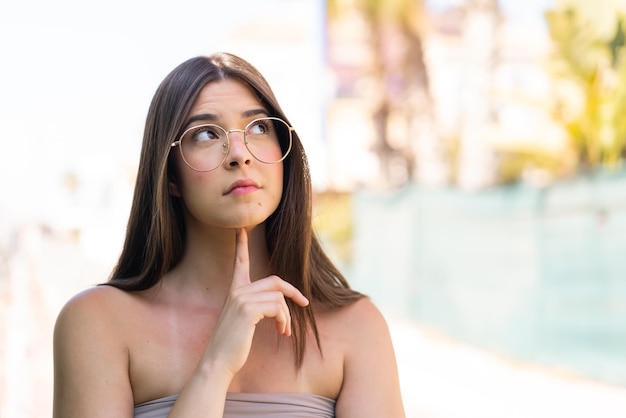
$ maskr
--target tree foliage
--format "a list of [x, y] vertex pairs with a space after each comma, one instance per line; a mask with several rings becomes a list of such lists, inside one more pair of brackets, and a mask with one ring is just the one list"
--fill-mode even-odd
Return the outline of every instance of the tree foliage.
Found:
[[624, 27], [624, 15], [615, 2], [608, 0], [598, 0], [591, 2], [569, 0], [561, 2], [556, 8], [545, 14], [555, 50], [551, 66], [556, 77], [557, 94], [555, 116], [565, 127], [577, 155], [580, 168], [588, 169], [600, 166], [616, 167], [622, 163], [626, 148], [626, 62], [626, 55]]

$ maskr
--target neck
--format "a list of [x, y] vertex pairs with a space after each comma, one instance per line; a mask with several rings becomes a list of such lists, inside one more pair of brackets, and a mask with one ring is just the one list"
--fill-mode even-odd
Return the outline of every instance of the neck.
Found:
[[[220, 300], [224, 298], [230, 287], [233, 273], [235, 250], [236, 229], [221, 229], [213, 228], [209, 231], [205, 230], [201, 231], [197, 229], [188, 233], [185, 248], [185, 252], [181, 261], [167, 276], [168, 281], [174, 286], [181, 290], [185, 289], [195, 291], [199, 290], [206, 291]], [[250, 277], [252, 281], [268, 276], [273, 273], [269, 260], [269, 255], [265, 239], [265, 226], [263, 224], [252, 228], [247, 228], [248, 236], [248, 246], [250, 261]]]

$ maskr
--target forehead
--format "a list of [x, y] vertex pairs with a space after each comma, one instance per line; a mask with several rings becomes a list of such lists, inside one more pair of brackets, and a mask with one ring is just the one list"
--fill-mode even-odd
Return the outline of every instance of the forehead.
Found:
[[219, 114], [223, 112], [244, 110], [252, 106], [257, 107], [262, 106], [261, 102], [250, 86], [245, 82], [235, 79], [223, 79], [208, 83], [202, 88], [191, 109], [191, 115], [200, 112], [210, 111], [215, 114]]

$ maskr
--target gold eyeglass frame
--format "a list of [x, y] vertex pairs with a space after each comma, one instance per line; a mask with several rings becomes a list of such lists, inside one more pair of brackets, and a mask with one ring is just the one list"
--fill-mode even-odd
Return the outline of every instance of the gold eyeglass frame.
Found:
[[[202, 124], [193, 126], [188, 128], [180, 135], [178, 140], [174, 141], [170, 144], [170, 148], [179, 147], [181, 156], [186, 165], [193, 170], [199, 172], [209, 172], [218, 168], [226, 159], [230, 151], [230, 133], [237, 132], [242, 132], [245, 146], [249, 153], [258, 161], [265, 164], [275, 164], [283, 161], [290, 153], [293, 143], [293, 133], [295, 129], [282, 119], [277, 117], [268, 116], [268, 117], [257, 118], [248, 123], [244, 129], [234, 129], [228, 130], [216, 124]], [[222, 159], [216, 166], [216, 167], [209, 170], [200, 170], [192, 166], [186, 159], [182, 150], [182, 140], [189, 131], [208, 126], [215, 127], [223, 131], [226, 135], [226, 140], [223, 152], [224, 155]], [[288, 129], [289, 135], [289, 144], [287, 149], [283, 156], [279, 160], [271, 162], [264, 161], [258, 158], [248, 145], [248, 142], [246, 132], [251, 126], [262, 120], [274, 120], [282, 122]], [[279, 148], [280, 146], [280, 138], [277, 137]]]

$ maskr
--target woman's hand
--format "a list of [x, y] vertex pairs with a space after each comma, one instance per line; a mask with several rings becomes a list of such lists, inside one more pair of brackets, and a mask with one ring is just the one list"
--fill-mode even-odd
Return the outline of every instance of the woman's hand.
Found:
[[246, 230], [242, 228], [237, 231], [235, 256], [232, 282], [230, 290], [205, 353], [209, 361], [224, 367], [233, 376], [242, 368], [248, 357], [256, 325], [264, 318], [274, 318], [277, 332], [286, 336], [291, 336], [291, 316], [285, 298], [290, 298], [297, 304], [301, 306], [307, 306], [309, 302], [299, 290], [289, 283], [274, 275], [251, 282], [249, 272], [249, 262], [248, 239]]

